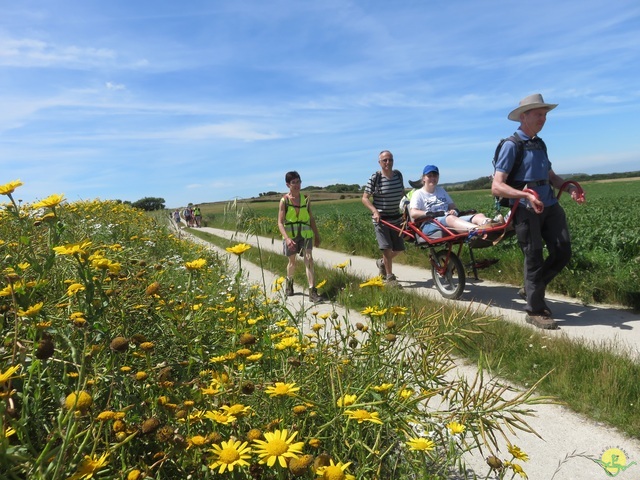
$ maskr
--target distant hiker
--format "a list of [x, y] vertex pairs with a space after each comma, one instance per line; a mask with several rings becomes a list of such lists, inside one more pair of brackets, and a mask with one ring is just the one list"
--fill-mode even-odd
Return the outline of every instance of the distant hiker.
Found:
[[393, 169], [393, 154], [387, 150], [383, 150], [379, 155], [380, 170], [371, 175], [366, 185], [362, 198], [362, 202], [371, 212], [371, 216], [375, 231], [377, 241], [383, 257], [375, 262], [379, 272], [386, 284], [392, 286], [398, 286], [397, 278], [393, 273], [393, 259], [399, 254], [405, 250], [404, 240], [398, 233], [380, 222], [380, 218], [395, 225], [401, 226], [403, 219], [402, 215], [399, 211], [398, 206], [404, 195], [404, 184], [401, 172]]
[[[545, 125], [547, 113], [558, 105], [545, 103], [541, 94], [533, 94], [522, 99], [518, 107], [509, 113], [508, 119], [521, 123], [513, 137], [515, 141], [505, 141], [500, 148], [496, 161], [495, 172], [492, 184], [492, 195], [510, 199], [510, 204], [519, 203], [514, 215], [514, 225], [517, 238], [525, 257], [524, 268], [524, 287], [519, 293], [526, 301], [527, 322], [543, 329], [556, 329], [557, 325], [545, 301], [546, 287], [569, 262], [571, 255], [571, 243], [565, 213], [554, 195], [553, 187], [560, 188], [565, 181], [553, 171], [544, 143], [537, 135]], [[573, 185], [568, 188], [572, 198], [579, 203], [583, 203], [584, 199]], [[519, 147], [523, 148], [522, 160], [513, 173]], [[535, 191], [539, 198], [530, 193], [524, 192], [524, 187]], [[546, 260], [543, 255], [545, 244], [548, 252]]]
[[173, 213], [173, 219], [178, 226], [180, 226], [181, 222], [180, 216], [180, 212], [179, 210], [175, 210]]
[[193, 209], [193, 213], [195, 225], [197, 227], [201, 227], [202, 216], [200, 207], [197, 204]]
[[279, 204], [278, 221], [278, 227], [283, 238], [283, 250], [288, 259], [286, 285], [286, 296], [292, 296], [297, 253], [303, 256], [306, 269], [306, 274], [309, 286], [309, 299], [315, 303], [324, 300], [317, 292], [315, 285], [315, 277], [312, 250], [314, 246], [318, 247], [320, 243], [320, 237], [311, 210], [310, 199], [301, 194], [301, 178], [297, 171], [286, 172], [285, 179], [286, 185], [289, 189], [288, 193], [283, 196]]

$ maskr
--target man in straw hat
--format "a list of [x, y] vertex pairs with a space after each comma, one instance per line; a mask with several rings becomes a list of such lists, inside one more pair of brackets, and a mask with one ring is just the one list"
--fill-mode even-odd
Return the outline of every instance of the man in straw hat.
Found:
[[[537, 135], [544, 126], [548, 112], [558, 105], [545, 103], [541, 94], [533, 94], [522, 99], [518, 107], [509, 113], [508, 119], [521, 124], [514, 135], [523, 141], [523, 154], [522, 161], [507, 185], [507, 179], [516, 162], [518, 146], [514, 140], [504, 142], [498, 154], [492, 186], [492, 192], [495, 196], [509, 198], [511, 203], [519, 202], [514, 219], [515, 230], [519, 244], [525, 256], [524, 269], [524, 288], [518, 293], [526, 299], [527, 322], [543, 329], [556, 329], [557, 325], [545, 301], [546, 287], [569, 262], [571, 254], [571, 244], [565, 213], [554, 195], [553, 187], [560, 188], [565, 181], [552, 170], [544, 143]], [[577, 189], [571, 185], [569, 189], [573, 199], [580, 203], [584, 202], [584, 196], [579, 195]], [[521, 190], [525, 188], [535, 191], [539, 197]], [[543, 253], [544, 243], [547, 247], [548, 254], [545, 260]]]

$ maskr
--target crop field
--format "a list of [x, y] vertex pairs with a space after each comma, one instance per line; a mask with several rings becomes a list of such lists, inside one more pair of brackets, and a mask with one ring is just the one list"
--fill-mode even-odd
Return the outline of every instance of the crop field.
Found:
[[[613, 303], [640, 309], [640, 205], [637, 200], [640, 196], [640, 180], [587, 182], [583, 184], [588, 202], [580, 207], [565, 194], [560, 197], [566, 212], [572, 237], [573, 255], [569, 266], [550, 285], [550, 290], [577, 298], [587, 303]], [[376, 257], [378, 253], [368, 214], [358, 198], [319, 200], [312, 205], [323, 242], [323, 247], [354, 254]], [[210, 204], [203, 209], [204, 220], [209, 226], [247, 231], [262, 235], [279, 237], [276, 225], [277, 202], [248, 203]], [[494, 247], [477, 252], [478, 258], [498, 258], [500, 264], [480, 272], [483, 278], [520, 285], [523, 258], [515, 239], [511, 238]], [[494, 215], [493, 198], [488, 190], [455, 192], [451, 194], [459, 208], [476, 210]], [[426, 256], [416, 249], [408, 249], [407, 254], [398, 258], [399, 262], [426, 266]]]

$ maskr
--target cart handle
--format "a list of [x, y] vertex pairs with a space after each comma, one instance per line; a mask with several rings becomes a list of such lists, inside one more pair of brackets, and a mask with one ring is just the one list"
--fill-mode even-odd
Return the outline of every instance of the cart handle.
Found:
[[586, 201], [585, 196], [585, 192], [581, 186], [577, 181], [569, 180], [564, 182], [561, 186], [557, 195], [557, 199], [559, 199], [563, 191], [569, 191], [565, 189], [571, 185], [576, 188], [576, 200], [579, 203], [583, 203]]
[[[524, 188], [523, 191], [524, 192], [532, 194], [537, 200], [539, 200], [539, 196], [537, 192], [533, 190], [528, 188]], [[544, 210], [544, 206], [536, 208], [533, 203], [532, 205], [531, 203], [531, 208], [536, 212], [534, 213], [540, 214]], [[518, 203], [517, 201], [516, 204]]]

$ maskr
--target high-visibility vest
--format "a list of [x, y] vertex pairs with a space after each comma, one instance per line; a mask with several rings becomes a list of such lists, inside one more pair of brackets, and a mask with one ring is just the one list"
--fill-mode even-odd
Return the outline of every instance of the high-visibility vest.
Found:
[[310, 216], [307, 207], [307, 198], [301, 194], [300, 197], [300, 203], [298, 211], [296, 213], [296, 208], [289, 200], [288, 196], [283, 197], [280, 202], [285, 204], [285, 219], [284, 226], [289, 232], [290, 239], [300, 237], [307, 239], [308, 238], [313, 238], [314, 235], [310, 225]]

